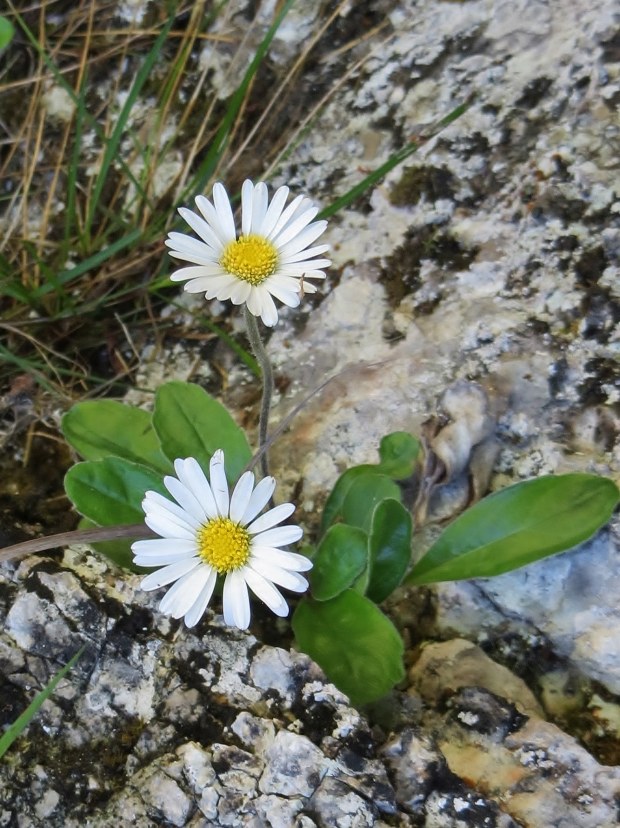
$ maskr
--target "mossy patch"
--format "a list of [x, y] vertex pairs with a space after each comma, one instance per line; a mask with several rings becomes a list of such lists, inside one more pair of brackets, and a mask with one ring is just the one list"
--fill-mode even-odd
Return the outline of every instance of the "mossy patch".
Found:
[[[430, 261], [436, 264], [439, 271], [452, 272], [467, 269], [477, 254], [477, 249], [467, 249], [447, 230], [428, 225], [420, 228], [414, 228], [408, 231], [403, 242], [386, 261], [380, 276], [381, 283], [385, 285], [391, 308], [397, 307], [405, 296], [414, 294], [422, 288], [423, 284], [420, 274], [423, 261]], [[439, 280], [431, 298], [426, 298], [415, 306], [421, 314], [431, 313], [441, 300], [444, 286], [443, 280]]]
[[404, 171], [399, 181], [392, 187], [389, 198], [394, 206], [403, 207], [416, 204], [423, 198], [431, 202], [441, 199], [453, 198], [456, 187], [455, 177], [446, 167], [424, 166], [413, 166]]

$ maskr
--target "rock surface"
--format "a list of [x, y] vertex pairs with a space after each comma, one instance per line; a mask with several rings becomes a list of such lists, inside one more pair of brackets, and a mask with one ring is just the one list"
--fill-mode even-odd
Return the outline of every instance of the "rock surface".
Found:
[[[454, 380], [474, 380], [488, 392], [499, 425], [492, 488], [542, 473], [587, 470], [617, 477], [620, 469], [618, 355], [619, 332], [620, 212], [617, 171], [620, 86], [620, 24], [616, 2], [381, 0], [342, 6], [340, 20], [359, 40], [351, 51], [326, 51], [315, 78], [351, 76], [337, 87], [275, 181], [303, 189], [327, 204], [471, 94], [476, 95], [467, 113], [329, 225], [334, 265], [323, 294], [303, 300], [302, 313], [285, 311], [268, 345], [288, 390], [275, 413], [281, 418], [306, 392], [332, 374], [340, 374], [303, 411], [273, 450], [272, 467], [292, 490], [302, 479], [300, 502], [309, 524], [342, 467], [373, 460], [381, 436], [400, 428], [416, 433]], [[0, 763], [0, 826], [297, 826], [362, 826], [615, 828], [620, 820], [618, 721], [620, 685], [620, 551], [618, 521], [581, 548], [500, 578], [403, 594], [389, 606], [408, 639], [467, 637], [480, 647], [451, 640], [412, 656], [411, 691], [391, 698], [390, 727], [370, 726], [306, 657], [227, 629], [211, 614], [192, 632], [156, 613], [157, 597], [139, 592], [138, 579], [109, 568], [93, 555], [68, 550], [61, 560], [34, 557], [0, 568], [0, 725], [9, 724], [82, 643], [86, 652], [25, 734]], [[296, 18], [273, 42], [277, 65], [295, 60], [295, 37], [321, 25], [315, 10], [298, 3]], [[189, 373], [195, 360], [181, 351], [146, 366], [141, 385]], [[227, 397], [241, 396], [248, 376], [239, 371]], [[244, 30], [246, 3], [227, 22]], [[583, 744], [544, 717], [572, 726]], [[428, 670], [447, 647], [452, 661]], [[368, 21], [385, 25], [367, 36]]]

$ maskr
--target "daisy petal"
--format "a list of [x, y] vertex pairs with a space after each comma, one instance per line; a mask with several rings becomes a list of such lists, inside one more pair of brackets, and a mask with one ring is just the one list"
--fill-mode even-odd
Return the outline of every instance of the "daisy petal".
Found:
[[236, 282], [236, 278], [228, 274], [221, 274], [217, 275], [210, 275], [195, 279], [185, 284], [184, 290], [189, 293], [196, 293], [205, 292], [207, 298], [213, 298], [219, 293], [223, 291], [230, 291]]
[[269, 546], [280, 547], [298, 541], [303, 535], [303, 531], [299, 526], [293, 525], [288, 525], [271, 529], [256, 535], [256, 543], [262, 546]]
[[[291, 256], [286, 258], [282, 258], [278, 273], [284, 273], [288, 271], [296, 270], [305, 273], [310, 270], [317, 270], [324, 267], [328, 267], [331, 263], [331, 260], [327, 259], [315, 259], [305, 258], [298, 261], [293, 261]], [[305, 249], [296, 255], [301, 256], [305, 256], [306, 252]]]
[[249, 283], [238, 280], [237, 282], [230, 292], [230, 296], [228, 297], [233, 304], [238, 305], [246, 302], [251, 291], [252, 287]]
[[269, 561], [281, 568], [293, 571], [307, 571], [311, 569], [314, 563], [303, 555], [279, 549], [273, 547], [259, 546], [255, 538], [252, 547], [252, 558]]
[[226, 231], [221, 221], [217, 211], [213, 205], [206, 197], [200, 195], [195, 198], [196, 205], [201, 213], [216, 235], [223, 249], [230, 241], [234, 241], [235, 237], [227, 235]]
[[272, 327], [276, 325], [278, 320], [278, 312], [269, 292], [265, 289], [259, 286], [256, 290], [256, 293], [260, 291], [261, 297], [261, 303], [262, 307], [260, 315], [264, 324], [268, 327]]
[[262, 315], [262, 295], [259, 289], [255, 287], [253, 287], [246, 303], [248, 309], [253, 315], [258, 317]]
[[188, 235], [175, 232], [171, 232], [165, 242], [171, 254], [179, 254], [179, 257], [195, 257], [198, 264], [217, 261], [217, 253], [208, 245], [204, 241], [200, 241]]
[[[327, 251], [331, 247], [327, 244], [323, 244], [318, 246], [304, 250], [286, 257], [286, 262], [291, 263], [300, 261], [304, 259], [310, 259]], [[332, 263], [325, 259], [330, 264]]]
[[134, 542], [131, 547], [134, 558], [133, 563], [138, 566], [155, 567], [174, 563], [181, 559], [195, 556], [198, 552], [195, 541], [179, 540], [172, 540], [167, 539], [156, 539]]
[[164, 476], [164, 484], [168, 490], [183, 509], [198, 521], [203, 522], [207, 519], [207, 515], [201, 504], [188, 488], [175, 477], [169, 476]]
[[278, 248], [286, 252], [286, 245], [293, 239], [300, 235], [302, 231], [312, 220], [318, 214], [318, 207], [312, 206], [293, 220], [289, 225], [282, 230], [277, 239]]
[[283, 186], [278, 189], [274, 195], [271, 203], [260, 225], [256, 229], [257, 233], [268, 238], [275, 226], [282, 213], [283, 208], [289, 193], [289, 187]]
[[175, 618], [180, 618], [190, 609], [198, 597], [209, 576], [210, 570], [207, 566], [201, 566], [195, 571], [190, 572], [177, 581], [165, 594], [160, 603], [160, 611]]
[[217, 289], [210, 289], [206, 292], [207, 298], [217, 298], [220, 300], [227, 300], [232, 294], [238, 281], [236, 277], [229, 275], [225, 277], [217, 277], [220, 282], [218, 282], [219, 286]]
[[248, 592], [246, 583], [240, 570], [229, 572], [225, 579], [223, 593], [223, 603], [224, 619], [226, 624], [237, 627], [244, 630], [248, 628], [250, 621], [250, 609]]
[[288, 243], [279, 249], [280, 255], [286, 257], [304, 249], [318, 238], [324, 231], [327, 225], [327, 221], [318, 221], [311, 224], [294, 237], [292, 237]]
[[325, 279], [325, 274], [323, 271], [310, 269], [305, 271], [304, 276], [306, 279], [310, 279], [314, 278], [319, 279]]
[[251, 181], [246, 179], [242, 185], [241, 196], [241, 203], [242, 227], [241, 231], [244, 236], [250, 235], [252, 226], [252, 200], [254, 189], [254, 185]]
[[186, 530], [193, 532], [201, 525], [201, 521], [196, 519], [189, 514], [177, 504], [156, 492], [148, 491], [142, 503], [142, 507], [146, 515], [159, 514], [163, 513], [164, 517]]
[[224, 452], [218, 449], [213, 455], [210, 462], [210, 483], [217, 507], [218, 514], [222, 516], [228, 516], [229, 504], [229, 492], [224, 465]]
[[258, 483], [251, 496], [245, 511], [240, 521], [244, 525], [248, 525], [259, 513], [264, 508], [271, 498], [275, 490], [276, 482], [273, 477], [265, 477]]
[[267, 211], [268, 199], [268, 191], [265, 183], [259, 182], [254, 189], [252, 204], [251, 233], [259, 233], [258, 229], [262, 224]]
[[[274, 296], [287, 306], [293, 308], [299, 306], [301, 299], [299, 292], [283, 289], [276, 285], [270, 285], [269, 290], [270, 294]], [[300, 286], [298, 286], [298, 291], [300, 290]]]
[[304, 196], [300, 195], [295, 198], [282, 213], [268, 237], [269, 238], [274, 241], [281, 230], [292, 220], [293, 220], [297, 210], [304, 200]]
[[195, 255], [190, 253], [182, 252], [170, 249], [168, 253], [170, 257], [184, 261], [194, 265], [203, 266], [207, 266], [212, 263], [212, 259], [207, 259], [206, 255], [200, 254]]
[[157, 538], [155, 539], [146, 539], [133, 542], [131, 546], [133, 552], [144, 556], [172, 550], [176, 553], [185, 553], [194, 554], [196, 550], [195, 542], [186, 540], [173, 540], [166, 538]]
[[133, 565], [137, 566], [149, 568], [166, 566], [182, 560], [197, 556], [197, 549], [192, 553], [188, 553], [184, 551], [170, 548], [166, 551], [140, 554], [134, 553]]
[[249, 567], [245, 567], [242, 571], [243, 576], [247, 584], [257, 597], [264, 603], [277, 615], [281, 617], [287, 616], [289, 612], [288, 604], [277, 588], [261, 575], [257, 572]]
[[203, 241], [211, 247], [216, 255], [222, 254], [223, 246], [220, 240], [214, 232], [210, 225], [193, 211], [186, 208], [180, 207], [178, 212], [190, 227], [200, 236]]
[[213, 199], [216, 212], [225, 238], [232, 241], [236, 238], [236, 232], [233, 214], [229, 199], [224, 186], [218, 182], [213, 186]]
[[177, 580], [198, 567], [203, 565], [199, 558], [189, 558], [170, 564], [155, 572], [151, 573], [144, 578], [141, 583], [141, 588], [147, 591], [153, 590]]
[[294, 504], [290, 503], [284, 503], [270, 510], [255, 520], [247, 527], [247, 531], [251, 534], [262, 532], [275, 526], [289, 517], [295, 510]]
[[165, 538], [191, 540], [195, 540], [196, 531], [190, 528], [183, 527], [165, 514], [159, 513], [150, 513], [145, 515], [145, 524], [157, 534]]
[[196, 266], [192, 266], [181, 268], [173, 272], [170, 276], [171, 281], [176, 282], [187, 281], [185, 280], [216, 276], [221, 273], [221, 266], [214, 263], [212, 264], [203, 264]]
[[231, 497], [229, 511], [229, 516], [232, 521], [236, 523], [241, 523], [251, 498], [254, 485], [254, 474], [250, 471], [243, 474], [239, 479], [235, 487]]
[[210, 601], [216, 583], [217, 577], [215, 570], [210, 570], [208, 576], [207, 580], [198, 596], [190, 608], [185, 615], [185, 623], [188, 628], [194, 627], [203, 615]]
[[199, 464], [194, 458], [191, 457], [184, 460], [176, 460], [174, 466], [179, 479], [200, 503], [209, 518], [214, 518], [218, 515], [216, 503], [209, 483]]
[[271, 276], [265, 283], [266, 287], [271, 291], [272, 285], [275, 285], [286, 290], [292, 291], [294, 292], [299, 290], [299, 279], [302, 274], [298, 273], [294, 276], [288, 274], [284, 275], [279, 272]]
[[248, 566], [256, 571], [265, 578], [273, 583], [295, 592], [304, 592], [308, 587], [308, 582], [305, 577], [295, 572], [282, 569], [266, 561], [260, 560], [252, 559]]

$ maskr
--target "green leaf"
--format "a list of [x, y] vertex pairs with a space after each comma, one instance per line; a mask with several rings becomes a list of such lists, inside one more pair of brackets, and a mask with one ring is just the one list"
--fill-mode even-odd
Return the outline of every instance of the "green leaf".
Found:
[[122, 457], [128, 460], [146, 465], [164, 473], [171, 473], [171, 464], [161, 450], [158, 439], [152, 424], [152, 417], [147, 411], [112, 400], [84, 401], [75, 405], [66, 413], [62, 420], [62, 431], [69, 443], [87, 460], [98, 460], [110, 456]]
[[420, 442], [412, 435], [406, 432], [394, 432], [382, 438], [379, 449], [380, 460], [379, 464], [362, 464], [346, 470], [337, 481], [325, 504], [322, 519], [321, 531], [325, 532], [341, 513], [342, 506], [350, 488], [359, 477], [367, 473], [384, 474], [396, 480], [404, 479], [410, 476], [413, 472], [420, 453]]
[[608, 521], [620, 497], [617, 486], [611, 480], [593, 475], [576, 473], [556, 476], [547, 476], [513, 485], [487, 497], [469, 509], [449, 526], [427, 553], [414, 567], [407, 579], [407, 583], [422, 584], [440, 581], [494, 576], [520, 567], [555, 553], [566, 550], [586, 540]]
[[378, 470], [396, 480], [404, 480], [413, 474], [421, 449], [420, 441], [408, 432], [394, 432], [382, 438], [379, 449], [380, 460]]
[[161, 475], [146, 467], [117, 457], [110, 457], [99, 461], [88, 461], [77, 464], [70, 468], [65, 477], [65, 490], [79, 513], [99, 526], [109, 526], [139, 523], [144, 520], [144, 512], [140, 506], [146, 490], [154, 490], [170, 498], [164, 486]]
[[366, 568], [368, 560], [368, 538], [365, 532], [358, 528], [342, 524], [336, 524], [329, 529], [323, 538], [314, 557], [310, 578], [312, 595], [316, 600], [323, 601], [330, 599], [352, 586]]
[[224, 449], [227, 476], [230, 482], [235, 482], [252, 455], [245, 433], [235, 422], [225, 407], [196, 384], [174, 381], [163, 385], [157, 390], [153, 419], [153, 424], [161, 442], [162, 450], [171, 461], [178, 458], [194, 457], [206, 471], [213, 453], [218, 449]]
[[349, 697], [354, 705], [362, 705], [381, 698], [404, 677], [403, 660], [403, 642], [393, 624], [371, 601], [352, 590], [347, 590], [329, 601], [317, 602], [306, 598], [301, 601], [293, 617], [292, 624], [299, 647], [318, 663], [332, 682]]
[[380, 502], [376, 507], [373, 514], [369, 537], [370, 578], [367, 593], [368, 597], [377, 603], [381, 603], [399, 586], [407, 571], [411, 558], [412, 518], [408, 511], [398, 500], [387, 499]]
[[58, 684], [74, 666], [84, 651], [84, 647], [81, 647], [73, 656], [66, 665], [59, 670], [55, 674], [45, 687], [36, 695], [26, 709], [9, 727], [0, 738], [0, 758], [4, 755], [11, 745], [19, 736], [30, 723], [41, 707], [44, 702], [49, 698], [56, 688]]
[[341, 517], [343, 522], [352, 526], [357, 526], [368, 532], [374, 511], [378, 503], [387, 499], [394, 499], [400, 501], [401, 494], [398, 485], [386, 475], [367, 472], [357, 477], [349, 489], [342, 504]]
[[[141, 504], [146, 490], [153, 490], [170, 497], [164, 486], [161, 474], [141, 465], [116, 457], [109, 457], [102, 460], [82, 462], [70, 468], [65, 477], [65, 490], [78, 512], [95, 526], [110, 526], [141, 523], [145, 520]], [[121, 540], [100, 542], [92, 546], [120, 566], [136, 571], [132, 561], [130, 542]]]
[[8, 46], [14, 35], [14, 28], [11, 22], [5, 16], [0, 16], [0, 51]]

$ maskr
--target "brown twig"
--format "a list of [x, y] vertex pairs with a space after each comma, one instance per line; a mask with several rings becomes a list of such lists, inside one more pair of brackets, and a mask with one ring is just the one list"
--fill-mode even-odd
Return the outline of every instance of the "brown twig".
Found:
[[114, 540], [127, 538], [156, 537], [155, 533], [144, 524], [135, 524], [112, 527], [103, 527], [69, 531], [26, 541], [0, 549], [0, 562], [10, 560], [25, 555], [75, 543], [87, 543], [99, 541]]

